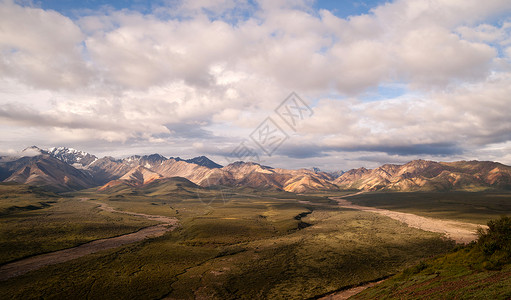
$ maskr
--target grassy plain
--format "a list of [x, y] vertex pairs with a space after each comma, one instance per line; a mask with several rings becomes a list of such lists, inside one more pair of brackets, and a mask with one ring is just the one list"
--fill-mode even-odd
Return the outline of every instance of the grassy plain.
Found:
[[502, 215], [511, 215], [511, 192], [451, 192], [447, 193], [439, 192], [424, 192], [402, 193], [381, 192], [379, 193], [365, 193], [349, 197], [348, 200], [358, 205], [374, 207], [410, 213], [428, 217], [454, 220], [479, 224], [486, 224], [489, 220], [497, 218]]
[[0, 264], [30, 256], [42, 253], [50, 252], [75, 246], [93, 240], [115, 236], [135, 231], [155, 223], [143, 219], [125, 215], [105, 212], [98, 209], [96, 204], [83, 202], [76, 198], [64, 198], [37, 188], [22, 185], [0, 184]]
[[0, 288], [0, 298], [60, 298], [123, 299], [127, 298], [148, 299], [189, 299], [198, 298], [221, 299], [305, 299], [334, 291], [343, 287], [388, 276], [431, 256], [449, 251], [454, 246], [451, 242], [443, 240], [440, 235], [411, 228], [391, 219], [369, 213], [337, 208], [326, 196], [295, 195], [283, 192], [266, 192], [235, 189], [225, 192], [196, 188], [184, 182], [169, 181], [160, 186], [149, 186], [143, 189], [119, 188], [99, 193], [92, 190], [80, 192], [71, 201], [84, 197], [104, 202], [113, 207], [123, 210], [178, 217], [181, 227], [161, 237], [80, 258], [66, 263], [50, 266], [3, 282]]

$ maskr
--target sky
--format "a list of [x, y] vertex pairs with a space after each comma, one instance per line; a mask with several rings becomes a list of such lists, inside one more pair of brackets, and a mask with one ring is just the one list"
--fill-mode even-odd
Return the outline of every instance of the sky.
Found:
[[291, 169], [316, 167], [330, 171], [364, 167], [371, 168], [387, 163], [404, 163], [417, 158], [439, 161], [490, 160], [511, 165], [511, 0], [399, 0], [391, 1], [233, 0], [79, 1], [57, 0], [0, 0], [0, 155], [15, 155], [32, 144], [43, 148], [66, 146], [103, 156], [125, 157], [129, 155], [157, 153], [186, 158], [205, 155], [223, 165], [236, 160], [252, 160], [267, 165]]

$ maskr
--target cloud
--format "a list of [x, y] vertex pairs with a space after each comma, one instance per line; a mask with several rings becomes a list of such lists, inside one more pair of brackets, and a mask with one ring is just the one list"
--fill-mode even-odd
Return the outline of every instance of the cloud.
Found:
[[183, 81], [192, 87], [217, 88], [217, 77], [210, 71], [215, 65], [222, 64], [230, 71], [247, 73], [271, 79], [270, 83], [290, 89], [321, 90], [334, 87], [339, 93], [356, 94], [385, 82], [400, 80], [419, 86], [445, 85], [455, 80], [483, 77], [496, 51], [486, 44], [461, 40], [453, 31], [453, 27], [465, 23], [459, 14], [477, 19], [486, 17], [511, 9], [510, 5], [497, 1], [491, 1], [474, 16], [475, 9], [482, 6], [477, 3], [462, 6], [419, 1], [400, 1], [375, 8], [371, 14], [342, 19], [336, 17], [327, 11], [321, 11], [318, 16], [308, 8], [310, 1], [291, 5], [289, 1], [271, 2], [260, 1], [260, 14], [234, 24], [222, 19], [212, 19], [202, 14], [204, 10], [221, 12], [248, 4], [243, 1], [215, 1], [211, 2], [176, 2], [172, 8], [193, 13], [186, 19], [161, 19], [155, 14], [144, 14], [134, 11], [111, 11], [85, 16], [75, 22], [55, 12], [29, 7], [21, 7], [10, 2], [3, 6], [5, 32], [14, 34], [17, 20], [28, 18], [32, 21], [23, 26], [24, 33], [20, 35], [4, 34], [4, 59], [12, 77], [18, 72], [26, 72], [24, 82], [56, 89], [66, 86], [92, 85], [101, 89], [143, 89]]
[[0, 2], [0, 76], [5, 77], [11, 77], [35, 87], [57, 89], [76, 88], [87, 83], [91, 75], [86, 63], [83, 59], [82, 54], [83, 48], [81, 44], [84, 36], [78, 26], [69, 19], [54, 11], [46, 11], [41, 9], [29, 7], [22, 7], [8, 0]]
[[298, 159], [315, 158], [327, 156], [328, 155], [324, 152], [329, 149], [326, 149], [317, 144], [306, 144], [302, 143], [298, 144], [293, 144], [291, 140], [291, 142], [285, 144], [277, 150], [277, 154], [282, 156], [286, 156], [286, 157]]
[[169, 136], [173, 137], [177, 137], [191, 139], [198, 139], [203, 140], [210, 139], [214, 138], [211, 131], [206, 130], [195, 124], [176, 123], [178, 124], [167, 124], [166, 126], [170, 132]]
[[374, 102], [346, 101], [342, 102], [331, 99], [322, 100], [316, 105], [313, 116], [304, 122], [300, 130], [302, 135], [300, 139], [305, 143], [315, 140], [317, 147], [313, 150], [306, 150], [319, 156], [328, 151], [365, 151], [386, 153], [390, 155], [414, 156], [425, 155], [451, 156], [468, 155], [487, 144], [504, 143], [511, 139], [511, 122], [508, 117], [511, 113], [509, 106], [509, 98], [511, 82], [510, 73], [487, 78], [484, 82], [463, 85], [447, 91], [435, 92], [410, 97], [406, 96]]
[[489, 24], [482, 24], [475, 27], [461, 26], [457, 30], [465, 40], [480, 42], [494, 42], [501, 41], [505, 37], [505, 33], [503, 29], [497, 27]]
[[434, 143], [430, 144], [419, 144], [388, 146], [387, 145], [369, 146], [354, 147], [353, 149], [341, 149], [347, 151], [359, 151], [378, 152], [382, 152], [391, 155], [407, 156], [414, 155], [414, 156], [427, 154], [431, 155], [444, 156], [456, 154], [459, 154], [463, 152], [456, 144], [452, 143]]
[[[140, 149], [171, 147], [184, 153], [205, 154], [221, 155], [224, 148], [237, 145], [293, 91], [309, 101], [315, 114], [306, 120], [271, 160], [292, 162], [282, 158], [315, 159], [325, 165], [328, 158], [336, 159], [338, 153], [350, 152], [350, 160], [376, 153], [395, 160], [399, 157], [424, 156], [460, 157], [475, 153], [491, 144], [502, 144], [511, 140], [509, 100], [511, 81], [511, 26], [507, 16], [511, 9], [510, 1], [441, 1], [397, 0], [372, 8], [369, 14], [340, 18], [326, 10], [314, 11], [311, 1], [252, 1], [234, 0], [197, 1], [171, 1], [150, 11], [120, 10], [110, 9], [85, 12], [72, 19], [59, 13], [3, 0], [0, 4], [0, 124], [11, 149], [38, 138], [42, 141], [86, 145], [102, 143], [114, 150], [131, 145]], [[402, 86], [402, 94], [385, 97], [373, 102], [363, 100], [368, 91], [395, 84]], [[21, 131], [27, 134], [16, 143]], [[195, 144], [206, 140], [207, 147]]]
[[395, 50], [399, 52], [400, 69], [404, 73], [404, 77], [409, 78], [412, 84], [422, 86], [427, 86], [444, 85], [453, 81], [478, 79], [486, 77], [492, 60], [497, 54], [496, 50], [489, 45], [478, 43], [472, 43], [464, 40], [460, 40], [458, 36], [441, 28], [429, 27], [426, 29], [422, 29], [409, 32], [403, 39], [398, 49]]

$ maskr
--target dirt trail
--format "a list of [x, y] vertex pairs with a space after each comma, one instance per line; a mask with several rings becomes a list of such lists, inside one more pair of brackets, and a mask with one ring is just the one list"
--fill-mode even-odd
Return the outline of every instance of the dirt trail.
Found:
[[[330, 197], [330, 199], [337, 201], [340, 207], [354, 209], [369, 212], [377, 213], [399, 221], [415, 228], [433, 232], [442, 233], [459, 243], [469, 243], [477, 238], [476, 230], [479, 227], [487, 228], [485, 226], [469, 223], [437, 219], [419, 216], [411, 213], [406, 213], [371, 207], [362, 206], [354, 204], [346, 200], [345, 198], [363, 193], [362, 191], [357, 193], [348, 195], [341, 197]], [[377, 285], [385, 280], [381, 280], [381, 281], [369, 283], [356, 287], [351, 288], [331, 294], [319, 299], [321, 300], [344, 300], [359, 293], [368, 288]]]
[[[10, 263], [4, 265], [0, 267], [0, 281], [21, 275], [40, 268], [44, 266], [61, 263], [103, 250], [112, 249], [124, 245], [140, 241], [150, 237], [156, 237], [161, 236], [165, 233], [174, 229], [178, 226], [178, 220], [174, 218], [162, 216], [123, 211], [119, 211], [103, 203], [93, 202], [99, 204], [99, 208], [105, 211], [125, 214], [142, 217], [155, 221], [162, 222], [162, 224], [152, 226], [144, 228], [136, 232], [110, 238], [101, 239], [86, 243], [79, 246], [45, 254], [38, 255]], [[81, 199], [82, 202], [87, 199]]]
[[359, 286], [351, 288], [331, 294], [327, 296], [318, 299], [321, 300], [345, 300], [350, 298], [350, 297], [355, 295], [370, 287], [374, 286], [384, 281], [385, 280], [380, 280], [380, 281], [369, 283]]
[[331, 197], [330, 199], [337, 201], [341, 207], [376, 213], [387, 216], [406, 224], [412, 227], [432, 232], [443, 233], [449, 238], [454, 240], [458, 243], [468, 243], [476, 239], [477, 237], [476, 231], [479, 226], [485, 228], [486, 226], [456, 221], [437, 219], [415, 215], [415, 214], [393, 211], [385, 209], [382, 209], [357, 205], [350, 202], [343, 198], [355, 195], [356, 194], [351, 195], [340, 197]]

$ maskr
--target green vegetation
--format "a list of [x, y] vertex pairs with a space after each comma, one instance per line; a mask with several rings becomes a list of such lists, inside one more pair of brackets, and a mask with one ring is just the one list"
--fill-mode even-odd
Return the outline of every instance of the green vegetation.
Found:
[[366, 193], [353, 196], [348, 198], [348, 200], [358, 205], [374, 207], [410, 213], [429, 217], [454, 220], [479, 224], [485, 224], [490, 220], [498, 217], [502, 215], [510, 214], [511, 210], [511, 193], [507, 192], [483, 192], [479, 193], [463, 192], [448, 192], [450, 193], [431, 192], [397, 193], [385, 192], [377, 193]]
[[488, 230], [481, 230], [478, 241], [458, 249], [452, 253], [424, 261], [386, 281], [357, 295], [355, 299], [457, 299], [511, 299], [511, 218], [507, 217], [502, 218], [488, 222]]
[[488, 230], [480, 229], [479, 232], [479, 236], [476, 249], [484, 254], [484, 268], [489, 269], [498, 269], [503, 265], [511, 262], [511, 217], [502, 217], [498, 220], [492, 220], [488, 222]]
[[[465, 293], [471, 292], [469, 283], [484, 289], [486, 282], [497, 282], [496, 292], [479, 295], [505, 296], [510, 270], [507, 244], [501, 237], [507, 235], [507, 223], [496, 222], [488, 231], [481, 232], [480, 242], [453, 252], [455, 245], [438, 234], [415, 229], [386, 217], [371, 213], [339, 208], [328, 196], [337, 196], [331, 193], [317, 193], [313, 195], [295, 195], [291, 193], [240, 188], [224, 190], [220, 187], [205, 190], [177, 177], [137, 188], [121, 185], [102, 191], [90, 189], [61, 197], [53, 194], [38, 194], [32, 190], [22, 197], [20, 191], [11, 193], [1, 205], [9, 212], [0, 217], [2, 224], [0, 245], [6, 244], [20, 257], [25, 256], [23, 248], [10, 245], [16, 233], [19, 241], [25, 240], [27, 249], [42, 249], [34, 237], [40, 236], [46, 246], [53, 238], [58, 246], [71, 245], [79, 239], [89, 239], [96, 235], [132, 230], [148, 222], [141, 218], [121, 214], [101, 212], [94, 203], [85, 199], [106, 203], [116, 209], [178, 218], [181, 226], [163, 236], [82, 257], [65, 263], [49, 266], [3, 282], [0, 288], [0, 299], [60, 298], [122, 299], [126, 298], [149, 299], [196, 299], [304, 299], [333, 292], [346, 287], [390, 276], [405, 270], [397, 277], [406, 280], [413, 278], [413, 283], [388, 280], [381, 286], [387, 290], [370, 292], [364, 298], [383, 297], [402, 285], [416, 294], [415, 283], [440, 284], [451, 275], [467, 280]], [[387, 208], [433, 216], [477, 222], [504, 211], [509, 212], [507, 194], [437, 193], [404, 194], [370, 193], [349, 198], [363, 205], [377, 204]], [[42, 206], [33, 210], [9, 209], [16, 203]], [[479, 257], [478, 263], [466, 264], [473, 257]], [[450, 253], [434, 260], [430, 257]], [[404, 292], [397, 297], [409, 295]], [[2, 227], [11, 222], [11, 227]]]
[[170, 181], [160, 187], [152, 185], [138, 189], [124, 187], [99, 193], [91, 190], [78, 193], [76, 197], [85, 197], [104, 202], [113, 207], [131, 211], [178, 217], [181, 227], [161, 237], [80, 258], [66, 263], [45, 267], [33, 272], [3, 282], [0, 291], [0, 298], [75, 298], [110, 299], [129, 298], [152, 299], [168, 297], [175, 299], [206, 298], [221, 299], [265, 299], [303, 299], [331, 292], [343, 287], [391, 275], [430, 256], [448, 252], [454, 245], [437, 234], [414, 229], [388, 218], [364, 212], [341, 209], [322, 196], [298, 196], [283, 192], [267, 192], [239, 189], [230, 190], [221, 197], [218, 190], [201, 189]]
[[[9, 280], [0, 291], [0, 298], [29, 298], [55, 296], [62, 298], [137, 298], [152, 299], [167, 296], [179, 299], [207, 296], [218, 299], [259, 298], [300, 299], [328, 292], [344, 286], [389, 275], [429, 255], [445, 251], [451, 247], [436, 235], [408, 228], [390, 219], [352, 211], [319, 211], [312, 214], [306, 220], [320, 225], [298, 230], [293, 222], [271, 222], [255, 215], [250, 219], [246, 213], [244, 219], [232, 219], [239, 213], [226, 215], [216, 211], [185, 223], [181, 229], [159, 238], [104, 253], [99, 253], [63, 264], [47, 267], [23, 276]], [[273, 214], [274, 220], [279, 220], [292, 212], [284, 209], [283, 215]], [[317, 219], [327, 220], [317, 223]]]
[[126, 215], [100, 211], [95, 204], [83, 202], [78, 199], [62, 198], [38, 188], [22, 185], [0, 184], [0, 264], [19, 259], [25, 257], [72, 247], [89, 241], [133, 232], [156, 223]]
[[31, 186], [27, 186], [9, 183], [0, 183], [0, 216], [4, 216], [10, 214], [23, 211], [30, 211], [45, 208], [56, 202], [58, 195], [44, 190], [40, 188]]

